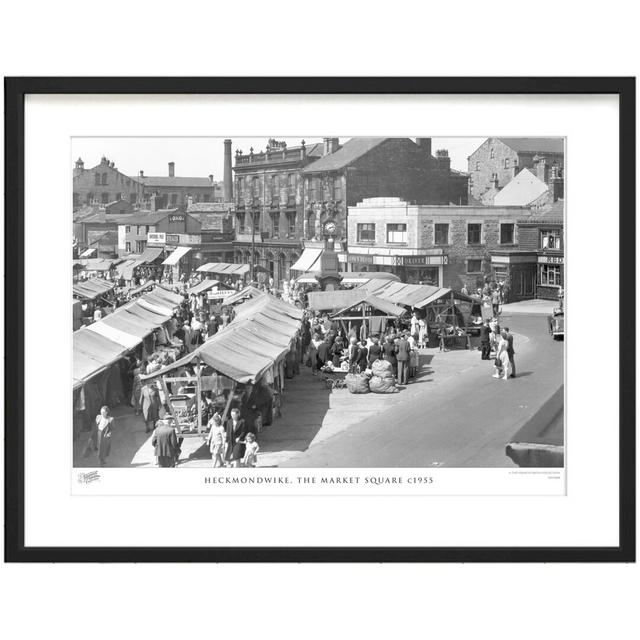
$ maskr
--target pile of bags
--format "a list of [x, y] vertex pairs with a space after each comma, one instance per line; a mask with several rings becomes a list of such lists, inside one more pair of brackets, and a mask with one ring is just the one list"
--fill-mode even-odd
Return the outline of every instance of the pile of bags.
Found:
[[382, 360], [377, 360], [372, 365], [372, 376], [368, 382], [370, 390], [375, 393], [394, 393], [399, 391], [396, 386], [396, 382], [392, 365], [388, 361]]
[[369, 376], [365, 373], [350, 373], [345, 376], [345, 383], [350, 393], [357, 394], [367, 393], [370, 391], [369, 384]]

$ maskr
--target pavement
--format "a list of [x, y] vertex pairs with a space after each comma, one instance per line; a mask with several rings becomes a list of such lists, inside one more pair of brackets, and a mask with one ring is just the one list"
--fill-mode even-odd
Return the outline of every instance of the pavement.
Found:
[[505, 316], [517, 314], [524, 314], [528, 315], [541, 314], [548, 315], [552, 313], [554, 308], [558, 306], [559, 302], [539, 299], [534, 299], [505, 304], [502, 307], [502, 315]]
[[[504, 306], [500, 322], [514, 333], [518, 378], [506, 381], [492, 379], [492, 361], [481, 361], [479, 351], [421, 349], [418, 376], [396, 394], [350, 394], [347, 389], [329, 390], [319, 376], [313, 376], [309, 367], [301, 367], [300, 375], [285, 382], [281, 416], [257, 436], [260, 447], [258, 467], [337, 467], [514, 466], [504, 453], [507, 441], [544, 403], [563, 382], [563, 343], [552, 341], [542, 316], [550, 304], [531, 305], [527, 302]], [[145, 433], [144, 422], [127, 405], [113, 409], [116, 424], [108, 467], [152, 467], [156, 465], [150, 434]], [[185, 434], [179, 466], [208, 467], [212, 462], [202, 436]], [[84, 433], [74, 445], [74, 467], [96, 467], [95, 455], [81, 456], [87, 439]], [[525, 314], [522, 307], [535, 310]]]

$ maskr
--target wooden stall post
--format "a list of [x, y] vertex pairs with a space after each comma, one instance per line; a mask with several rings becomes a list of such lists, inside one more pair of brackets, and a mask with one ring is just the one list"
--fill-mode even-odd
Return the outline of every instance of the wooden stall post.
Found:
[[194, 367], [196, 374], [196, 387], [197, 409], [198, 431], [200, 435], [202, 432], [202, 402], [201, 373], [204, 366], [200, 363]]
[[161, 382], [165, 396], [166, 403], [169, 408], [170, 413], [174, 421], [176, 428], [179, 428], [179, 422], [177, 417], [174, 411], [172, 404], [170, 400], [170, 396], [167, 384], [164, 376], [160, 376]]
[[233, 383], [232, 389], [230, 390], [226, 405], [222, 416], [222, 420], [223, 426], [226, 421], [230, 406], [237, 386], [237, 382], [235, 380]]

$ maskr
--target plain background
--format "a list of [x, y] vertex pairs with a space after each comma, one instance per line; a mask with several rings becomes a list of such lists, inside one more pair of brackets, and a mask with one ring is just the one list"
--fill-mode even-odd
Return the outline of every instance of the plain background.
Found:
[[[636, 23], [627, 3], [535, 4], [457, 2], [449, 8], [422, 3], [322, 3], [276, 2], [217, 4], [211, 3], [112, 2], [15, 3], [3, 8], [3, 35], [0, 46], [3, 75], [633, 75], [638, 73]], [[128, 637], [143, 633], [158, 638], [203, 634], [261, 638], [396, 637], [418, 636], [492, 638], [627, 637], [638, 626], [637, 597], [640, 577], [637, 566], [577, 565], [418, 565], [278, 566], [274, 565], [78, 566], [11, 566], [2, 566], [0, 578], [3, 632], [8, 637], [36, 637], [54, 634], [70, 638], [111, 638], [116, 634]], [[604, 163], [594, 139], [594, 164]], [[62, 215], [52, 206], [50, 216]], [[594, 198], [604, 192], [597, 186]]]

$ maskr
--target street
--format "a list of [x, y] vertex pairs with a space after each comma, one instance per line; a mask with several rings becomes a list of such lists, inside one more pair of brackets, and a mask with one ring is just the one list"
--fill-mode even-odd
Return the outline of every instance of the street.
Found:
[[[505, 447], [510, 438], [562, 384], [564, 343], [552, 340], [547, 331], [546, 318], [542, 315], [505, 314], [501, 319], [502, 325], [507, 326], [516, 334], [527, 338], [515, 342], [517, 378], [505, 381], [492, 378], [492, 363], [488, 362], [461, 373], [447, 383], [430, 390], [428, 381], [418, 381], [411, 384], [421, 387], [420, 391], [386, 411], [311, 447], [307, 451], [279, 465], [289, 467], [502, 467], [515, 466], [505, 454]], [[473, 352], [474, 356], [480, 361], [480, 352]]]

